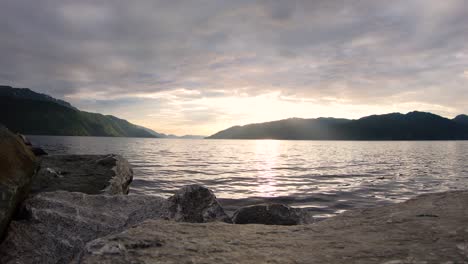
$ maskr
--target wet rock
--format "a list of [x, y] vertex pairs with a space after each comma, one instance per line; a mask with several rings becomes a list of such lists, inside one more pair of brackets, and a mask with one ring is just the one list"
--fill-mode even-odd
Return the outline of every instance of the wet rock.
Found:
[[32, 177], [36, 168], [36, 161], [34, 156], [32, 153], [19, 137], [16, 136], [7, 129], [0, 125], [0, 240], [2, 239], [5, 231], [13, 216], [16, 211], [19, 204], [25, 199], [28, 194]]
[[41, 148], [37, 146], [33, 146], [31, 142], [26, 136], [21, 134], [17, 134], [17, 135], [25, 145], [29, 147], [32, 152], [35, 156], [39, 156], [48, 155], [48, 153], [44, 150]]
[[11, 222], [10, 228], [5, 240], [0, 246], [0, 263], [20, 263], [25, 264], [32, 263], [68, 263], [84, 246], [86, 242], [111, 233], [121, 231], [128, 227], [148, 219], [167, 218], [168, 214], [166, 200], [160, 197], [139, 195], [89, 195], [82, 193], [59, 191], [55, 192], [40, 193], [30, 198], [25, 201], [17, 220]]
[[226, 214], [211, 190], [203, 186], [197, 185], [189, 185], [191, 186], [186, 186], [177, 191], [173, 196], [168, 199], [171, 218], [177, 221], [200, 223], [217, 221], [221, 221], [230, 223], [231, 221], [230, 217]]
[[312, 222], [312, 218], [304, 211], [300, 209], [292, 208], [288, 206], [281, 204], [266, 204], [264, 205], [258, 205], [243, 207], [239, 209], [234, 213], [233, 218], [233, 223], [238, 224], [254, 224], [277, 225], [292, 225], [307, 224]]
[[37, 156], [41, 156], [48, 155], [48, 153], [46, 151], [39, 147], [32, 147], [30, 148], [34, 155]]
[[128, 194], [129, 190], [129, 186], [133, 178], [133, 172], [129, 163], [122, 157], [118, 155], [53, 155], [42, 157], [40, 162], [41, 167], [34, 177], [31, 192], [34, 193], [62, 190], [73, 192], [81, 192], [89, 194]]
[[[233, 225], [222, 223], [192, 224], [158, 220], [148, 220], [123, 232], [106, 236], [89, 242], [73, 263], [86, 264], [159, 263], [348, 263], [465, 263], [468, 257], [466, 240], [468, 236], [466, 225], [468, 218], [466, 207], [468, 203], [468, 191], [464, 191], [420, 196], [405, 203], [350, 212], [310, 225], [284, 226], [254, 225]], [[434, 214], [440, 217], [417, 217], [423, 214]], [[395, 220], [387, 223], [388, 218]]]
[[23, 142], [26, 146], [32, 146], [32, 145], [29, 139], [25, 136], [21, 134], [17, 134], [17, 135]]

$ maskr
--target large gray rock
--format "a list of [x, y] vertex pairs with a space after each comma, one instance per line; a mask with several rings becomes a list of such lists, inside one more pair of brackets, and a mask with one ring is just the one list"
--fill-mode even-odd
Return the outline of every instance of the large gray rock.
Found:
[[254, 224], [277, 225], [291, 225], [308, 224], [313, 222], [312, 217], [308, 215], [306, 211], [296, 208], [292, 208], [288, 206], [281, 204], [265, 204], [263, 205], [258, 205], [243, 207], [238, 209], [234, 214], [232, 219], [234, 224]]
[[85, 243], [98, 237], [123, 230], [128, 227], [147, 219], [168, 218], [167, 203], [165, 199], [153, 196], [133, 195], [126, 196], [122, 195], [87, 195], [82, 193], [58, 191], [54, 192], [40, 193], [25, 201], [20, 213], [21, 219], [11, 222], [10, 228], [5, 240], [0, 246], [0, 263], [67, 263], [84, 247]]
[[13, 134], [7, 129], [0, 125], [0, 241], [2, 240], [5, 231], [12, 217], [15, 213], [19, 204], [25, 199], [28, 194], [32, 176], [36, 168], [36, 161], [34, 156], [32, 153], [19, 137]]
[[222, 223], [195, 224], [150, 220], [119, 234], [114, 234], [89, 242], [82, 253], [72, 263], [87, 264], [162, 263], [303, 263], [383, 263], [390, 264], [419, 263], [466, 263], [468, 259], [468, 209], [468, 191], [425, 195], [401, 204], [351, 212], [311, 225], [283, 226], [254, 225], [230, 225]]
[[173, 196], [168, 199], [171, 218], [177, 221], [199, 223], [218, 221], [221, 221], [230, 223], [231, 221], [230, 217], [225, 213], [212, 191], [205, 187], [200, 185], [190, 185], [182, 188], [176, 192]]
[[[172, 198], [167, 200], [159, 197], [142, 195], [88, 195], [83, 193], [59, 191], [39, 193], [31, 197], [24, 202], [17, 220], [11, 223], [8, 235], [0, 246], [0, 263], [67, 263], [84, 247], [85, 243], [102, 236], [117, 232], [148, 219], [169, 219], [177, 221], [205, 222], [230, 220], [225, 214], [211, 191], [201, 186], [194, 185], [180, 189]], [[192, 202], [187, 200], [193, 198]]]
[[130, 165], [127, 160], [118, 155], [54, 155], [42, 157], [40, 162], [41, 167], [34, 177], [31, 190], [32, 193], [47, 192], [61, 190], [73, 192], [81, 192], [89, 194], [128, 194], [129, 190], [129, 186], [133, 178], [133, 172]]

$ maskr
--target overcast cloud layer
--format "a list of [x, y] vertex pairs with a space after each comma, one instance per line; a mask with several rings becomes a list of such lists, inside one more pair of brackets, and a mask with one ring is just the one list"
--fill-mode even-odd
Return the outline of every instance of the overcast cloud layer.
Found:
[[80, 0], [0, 0], [0, 84], [31, 88], [71, 102], [82, 109], [117, 115], [161, 132], [183, 134], [210, 134], [232, 125], [266, 121], [296, 116], [301, 117], [333, 116], [355, 118], [368, 114], [416, 110], [430, 111], [449, 117], [468, 111], [468, 6], [465, 0], [397, 0], [387, 1], [365, 0], [318, 0], [260, 1], [234, 0], [230, 1]]

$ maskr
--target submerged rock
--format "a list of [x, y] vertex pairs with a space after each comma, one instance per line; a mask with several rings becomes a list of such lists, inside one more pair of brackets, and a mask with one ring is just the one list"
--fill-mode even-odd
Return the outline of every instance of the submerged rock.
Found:
[[84, 246], [86, 242], [111, 233], [121, 231], [128, 227], [147, 219], [167, 218], [166, 199], [154, 196], [132, 195], [128, 196], [120, 195], [87, 195], [82, 193], [58, 191], [54, 192], [40, 193], [25, 201], [17, 220], [13, 221], [4, 242], [0, 246], [0, 263], [68, 263]]
[[230, 223], [231, 221], [230, 217], [226, 214], [216, 198], [216, 197], [212, 191], [205, 187], [200, 185], [189, 185], [191, 186], [186, 186], [177, 191], [173, 196], [168, 199], [171, 218], [177, 221], [200, 223], [217, 221], [221, 221]]
[[41, 167], [34, 177], [31, 192], [34, 193], [62, 190], [73, 192], [81, 192], [89, 194], [128, 194], [129, 190], [129, 186], [133, 178], [133, 172], [130, 165], [127, 160], [118, 155], [53, 155], [51, 156], [42, 157], [40, 162]]
[[233, 218], [233, 223], [238, 224], [254, 224], [277, 225], [292, 225], [307, 224], [312, 222], [312, 218], [307, 214], [307, 212], [300, 209], [294, 208], [281, 204], [266, 204], [264, 205], [258, 205], [243, 207], [239, 209], [234, 213]]
[[18, 206], [26, 197], [28, 193], [32, 177], [36, 168], [36, 161], [34, 156], [27, 146], [23, 143], [21, 139], [16, 136], [7, 129], [0, 125], [0, 240], [1, 240], [8, 225]]
[[[468, 258], [468, 230], [466, 226], [468, 219], [468, 191], [425, 195], [401, 204], [350, 212], [310, 225], [286, 226], [251, 225], [231, 225], [223, 223], [194, 224], [157, 220], [149, 220], [118, 234], [113, 234], [87, 243], [83, 252], [76, 258], [74, 263], [92, 264], [158, 263], [338, 263], [465, 263]], [[422, 215], [436, 215], [440, 217], [419, 217]]]

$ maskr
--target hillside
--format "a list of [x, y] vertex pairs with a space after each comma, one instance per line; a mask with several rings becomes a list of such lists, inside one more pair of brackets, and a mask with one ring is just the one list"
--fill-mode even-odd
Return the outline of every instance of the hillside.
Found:
[[468, 115], [462, 115], [464, 114], [460, 115], [459, 115], [453, 119], [456, 122], [460, 124], [468, 125]]
[[247, 125], [245, 126], [235, 126], [217, 133], [207, 138], [210, 139], [280, 139], [303, 140], [468, 140], [468, 123], [463, 123], [467, 120], [461, 116], [451, 120], [434, 114], [414, 111], [407, 114], [394, 113], [383, 115], [374, 115], [355, 120], [327, 118], [309, 119], [303, 119], [295, 118], [271, 122]]
[[0, 85], [0, 97], [12, 97], [18, 99], [26, 99], [38, 101], [51, 102], [73, 109], [77, 110], [77, 109], [67, 102], [62, 100], [56, 99], [50, 96], [45, 94], [37, 93], [27, 88], [15, 88], [8, 86], [4, 86]]
[[72, 106], [68, 103], [42, 94], [36, 93], [28, 89], [22, 89], [5, 86], [0, 86], [0, 122], [13, 131], [25, 134], [44, 135], [88, 136], [132, 137], [157, 137], [157, 136], [140, 127], [113, 116], [81, 111]]

